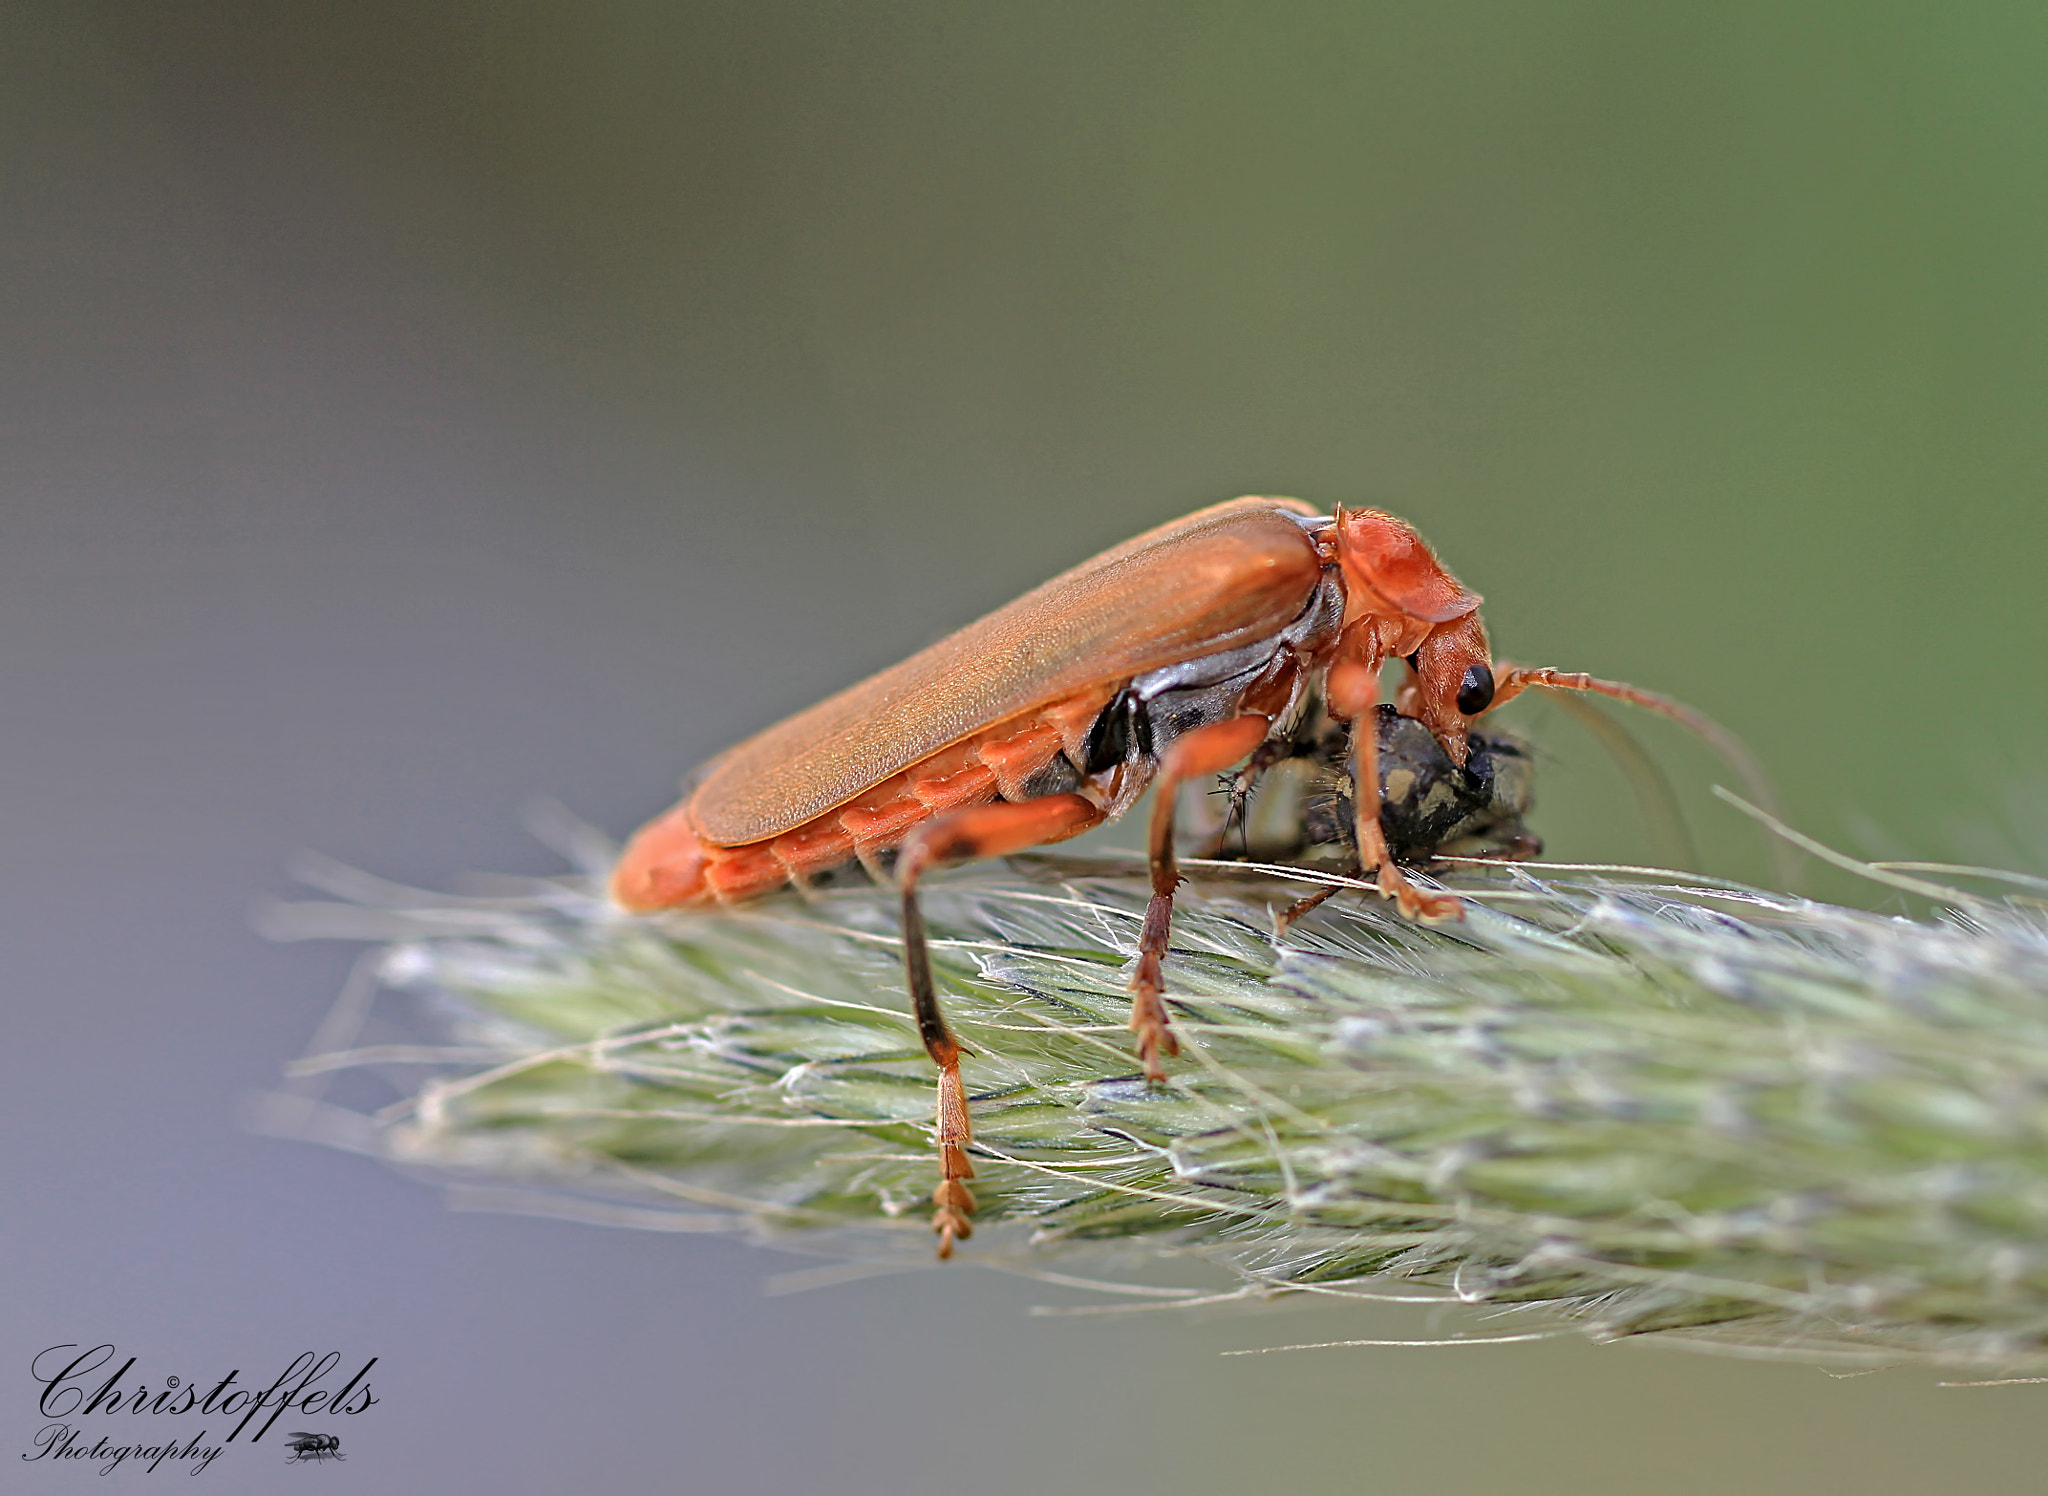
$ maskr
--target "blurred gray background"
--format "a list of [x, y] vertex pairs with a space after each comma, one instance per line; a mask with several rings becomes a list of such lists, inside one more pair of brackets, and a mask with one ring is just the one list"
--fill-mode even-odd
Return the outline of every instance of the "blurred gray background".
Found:
[[[1750, 738], [1801, 826], [1853, 851], [2037, 862], [2048, 833], [2038, 656], [2048, 404], [2048, 11], [2005, 5], [1209, 5], [153, 3], [11, 0], [0, 28], [0, 658], [8, 1031], [0, 1455], [37, 1428], [27, 1359], [45, 1344], [115, 1340], [151, 1375], [279, 1366], [307, 1346], [378, 1357], [379, 1408], [343, 1429], [349, 1463], [283, 1477], [271, 1440], [206, 1472], [212, 1490], [276, 1491], [286, 1479], [375, 1490], [1002, 1493], [1071, 1488], [1793, 1493], [2032, 1489], [2039, 1482], [2043, 1388], [1951, 1390], [1911, 1371], [1861, 1377], [1578, 1344], [1217, 1358], [1226, 1347], [1451, 1328], [1406, 1314], [1034, 1320], [1060, 1294], [963, 1266], [778, 1299], [758, 1285], [797, 1262], [735, 1243], [447, 1213], [434, 1192], [357, 1159], [240, 1132], [235, 1109], [305, 1044], [354, 952], [262, 943], [249, 918], [300, 847], [431, 886], [467, 869], [551, 871], [518, 815], [540, 793], [621, 834], [663, 804], [689, 764], [1138, 529], [1242, 491], [1383, 504], [1411, 517], [1478, 591], [1502, 654], [1635, 680], [1695, 701]], [[1648, 855], [1619, 777], [1561, 713], [1515, 707], [1542, 754], [1540, 830], [1564, 857]], [[1765, 877], [1758, 838], [1704, 792], [1721, 771], [1691, 744], [1649, 725], [1716, 871]], [[98, 1478], [22, 1464], [7, 1490]]]

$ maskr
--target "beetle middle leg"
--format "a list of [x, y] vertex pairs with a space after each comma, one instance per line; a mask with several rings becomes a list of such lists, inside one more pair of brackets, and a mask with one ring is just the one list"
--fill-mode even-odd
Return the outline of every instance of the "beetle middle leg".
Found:
[[1174, 890], [1180, 882], [1174, 850], [1174, 815], [1179, 786], [1187, 779], [1215, 774], [1250, 755], [1270, 732], [1271, 720], [1264, 715], [1248, 714], [1203, 726], [1174, 740], [1162, 757], [1159, 775], [1151, 791], [1155, 797], [1150, 830], [1149, 859], [1152, 893], [1141, 935], [1137, 965], [1130, 984], [1134, 1004], [1130, 1024], [1137, 1036], [1137, 1049], [1148, 1080], [1164, 1080], [1161, 1055], [1178, 1055], [1178, 1044], [1171, 1031], [1163, 994], [1162, 963], [1169, 941]]
[[1276, 917], [1276, 932], [1283, 936], [1298, 922], [1344, 889], [1346, 885], [1333, 883], [1325, 886], [1317, 892], [1303, 897], [1293, 902]]
[[959, 1066], [961, 1047], [946, 1022], [934, 984], [917, 886], [924, 872], [944, 863], [1002, 856], [1076, 835], [1101, 821], [1102, 810], [1078, 794], [1058, 794], [1016, 803], [1000, 802], [950, 812], [919, 825], [903, 842], [895, 870], [902, 897], [902, 928], [906, 983], [921, 1041], [939, 1070], [936, 1127], [942, 1178], [934, 1193], [933, 1228], [939, 1237], [938, 1256], [950, 1257], [955, 1242], [969, 1237], [976, 1202], [966, 1181], [975, 1175], [966, 1150], [972, 1139], [971, 1119]]

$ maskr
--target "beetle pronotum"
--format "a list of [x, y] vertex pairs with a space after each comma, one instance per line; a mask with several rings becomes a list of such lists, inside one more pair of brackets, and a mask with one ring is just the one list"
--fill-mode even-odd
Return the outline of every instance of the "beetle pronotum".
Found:
[[[1157, 786], [1149, 837], [1151, 898], [1130, 983], [1136, 1048], [1149, 1079], [1164, 1079], [1162, 1057], [1179, 1053], [1162, 992], [1175, 885], [1174, 808], [1180, 784], [1243, 763], [1244, 783], [1280, 757], [1313, 686], [1335, 718], [1356, 725], [1376, 708], [1383, 664], [1404, 659], [1408, 673], [1395, 705], [1428, 728], [1454, 763], [1466, 763], [1468, 723], [1532, 686], [1598, 692], [1673, 716], [1725, 747], [1720, 729], [1677, 703], [1627, 685], [1548, 669], [1494, 668], [1476, 596], [1449, 574], [1407, 522], [1372, 508], [1323, 514], [1293, 498], [1244, 498], [1208, 507], [1097, 556], [918, 654], [735, 746], [703, 766], [686, 798], [635, 835], [612, 876], [613, 898], [629, 911], [745, 900], [857, 859], [879, 878], [889, 851], [901, 897], [906, 983], [923, 1045], [938, 1068], [937, 1137], [942, 1171], [933, 1214], [942, 1257], [971, 1230], [971, 1129], [959, 1055], [934, 990], [916, 886], [932, 867], [1063, 840], [1124, 814], [1149, 786]], [[1397, 868], [1381, 831], [1376, 732], [1350, 732], [1358, 860], [1407, 917], [1436, 921], [1461, 914], [1457, 897], [1416, 887]]]

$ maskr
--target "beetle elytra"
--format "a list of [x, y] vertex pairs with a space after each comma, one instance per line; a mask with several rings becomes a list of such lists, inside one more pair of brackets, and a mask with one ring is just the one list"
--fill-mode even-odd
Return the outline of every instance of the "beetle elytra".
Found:
[[[971, 1230], [971, 1125], [955, 1041], [934, 990], [916, 887], [932, 867], [1064, 840], [1125, 813], [1149, 786], [1155, 790], [1149, 841], [1151, 897], [1130, 982], [1137, 1053], [1151, 1080], [1178, 1049], [1164, 1000], [1163, 971], [1176, 884], [1174, 808], [1180, 784], [1243, 764], [1241, 784], [1282, 758], [1312, 694], [1347, 728], [1373, 717], [1384, 663], [1407, 662], [1397, 709], [1424, 725], [1454, 765], [1467, 763], [1470, 721], [1531, 687], [1600, 692], [1673, 716], [1721, 743], [1720, 730], [1675, 702], [1619, 683], [1545, 669], [1494, 668], [1476, 596], [1447, 572], [1408, 522], [1373, 508], [1324, 514], [1292, 498], [1243, 498], [1196, 511], [1089, 560], [922, 652], [750, 738], [708, 762], [683, 800], [634, 836], [613, 873], [613, 898], [630, 912], [741, 901], [857, 860], [901, 889], [906, 983], [923, 1045], [938, 1068], [937, 1138], [941, 1167], [933, 1221], [942, 1257]], [[1408, 917], [1436, 921], [1462, 913], [1456, 896], [1415, 886], [1397, 867], [1382, 830], [1377, 731], [1348, 731], [1358, 862]]]

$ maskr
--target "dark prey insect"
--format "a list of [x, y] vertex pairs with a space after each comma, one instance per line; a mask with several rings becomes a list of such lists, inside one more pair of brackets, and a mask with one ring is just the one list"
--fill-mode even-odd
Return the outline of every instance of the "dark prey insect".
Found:
[[[685, 799], [636, 834], [613, 873], [612, 895], [628, 911], [743, 901], [856, 860], [901, 889], [906, 982], [923, 1045], [939, 1069], [937, 1131], [941, 1168], [934, 1219], [942, 1257], [971, 1229], [971, 1127], [955, 1041], [934, 990], [916, 888], [933, 867], [1064, 840], [1126, 813], [1149, 786], [1156, 786], [1149, 838], [1152, 895], [1131, 980], [1137, 1054], [1152, 1080], [1178, 1048], [1162, 993], [1177, 870], [1173, 814], [1178, 786], [1243, 763], [1250, 779], [1282, 757], [1313, 689], [1337, 721], [1357, 724], [1378, 706], [1381, 667], [1398, 659], [1408, 668], [1394, 704], [1428, 731], [1454, 766], [1469, 762], [1471, 721], [1531, 687], [1598, 692], [1672, 716], [1724, 746], [1726, 735], [1683, 705], [1630, 686], [1550, 669], [1494, 668], [1477, 597], [1449, 574], [1407, 522], [1373, 508], [1324, 514], [1292, 498], [1244, 498], [1203, 509], [1099, 555], [912, 657], [741, 743], [703, 766]], [[1377, 731], [1349, 734], [1357, 862], [1408, 917], [1433, 921], [1460, 916], [1458, 898], [1414, 885], [1392, 857], [1382, 826]]]
[[[1533, 804], [1533, 764], [1524, 743], [1510, 735], [1473, 729], [1468, 735], [1467, 761], [1459, 766], [1423, 724], [1382, 703], [1375, 711], [1380, 789], [1380, 827], [1391, 856], [1402, 867], [1419, 867], [1445, 856], [1486, 856], [1519, 860], [1541, 855], [1541, 843], [1522, 823]], [[1288, 755], [1264, 767], [1253, 786], [1234, 775], [1226, 779], [1227, 819], [1213, 834], [1213, 856], [1243, 855], [1271, 862], [1333, 852], [1342, 864], [1356, 866], [1356, 811], [1351, 789], [1350, 724], [1335, 722], [1314, 703], [1288, 742]]]

